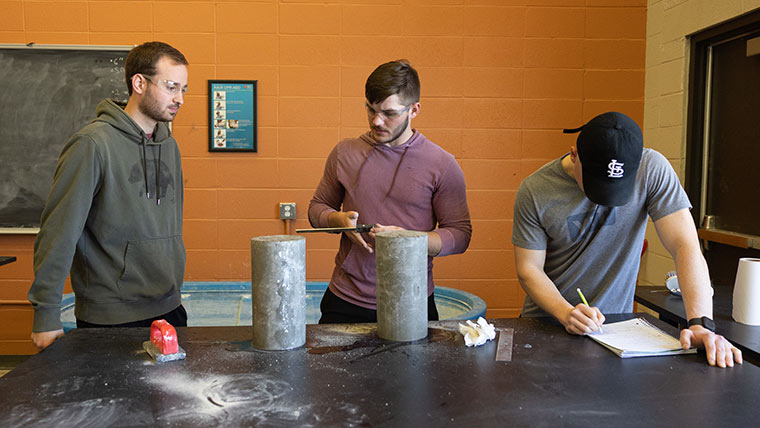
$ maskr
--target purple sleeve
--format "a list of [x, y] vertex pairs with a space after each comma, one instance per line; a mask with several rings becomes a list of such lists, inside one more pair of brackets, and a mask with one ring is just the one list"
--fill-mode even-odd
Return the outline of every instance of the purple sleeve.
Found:
[[438, 227], [435, 231], [440, 235], [442, 243], [441, 251], [438, 256], [463, 253], [469, 245], [472, 229], [466, 197], [466, 187], [463, 172], [453, 157], [448, 168], [442, 176], [440, 185], [433, 198], [433, 210], [438, 222]]
[[324, 172], [319, 184], [309, 204], [308, 215], [310, 223], [314, 228], [323, 227], [329, 227], [328, 220], [328, 216], [332, 213], [340, 210], [343, 202], [345, 191], [337, 176], [337, 145], [332, 151], [326, 160]]

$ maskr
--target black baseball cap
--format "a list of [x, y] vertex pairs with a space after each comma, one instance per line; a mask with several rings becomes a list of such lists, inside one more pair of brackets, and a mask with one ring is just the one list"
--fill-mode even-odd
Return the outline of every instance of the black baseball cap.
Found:
[[594, 203], [606, 206], [622, 206], [629, 202], [633, 194], [634, 185], [643, 150], [643, 137], [640, 127], [629, 117], [619, 112], [608, 112], [597, 116], [580, 128], [572, 129], [564, 129], [564, 133], [579, 133], [576, 144], [582, 168], [582, 177], [585, 194]]

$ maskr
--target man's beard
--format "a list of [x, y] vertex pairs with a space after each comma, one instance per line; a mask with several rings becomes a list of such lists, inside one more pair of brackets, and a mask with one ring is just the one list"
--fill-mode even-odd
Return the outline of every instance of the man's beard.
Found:
[[[176, 114], [177, 113], [172, 114], [171, 112], [164, 112], [165, 109], [161, 108], [158, 103], [154, 98], [150, 97], [145, 97], [138, 106], [140, 112], [152, 119], [159, 122], [172, 122]], [[176, 107], [179, 109], [179, 106]]]
[[409, 116], [407, 115], [404, 123], [397, 127], [392, 129], [389, 129], [390, 133], [390, 138], [386, 141], [380, 142], [384, 144], [389, 144], [395, 142], [404, 132], [407, 128], [409, 123]]

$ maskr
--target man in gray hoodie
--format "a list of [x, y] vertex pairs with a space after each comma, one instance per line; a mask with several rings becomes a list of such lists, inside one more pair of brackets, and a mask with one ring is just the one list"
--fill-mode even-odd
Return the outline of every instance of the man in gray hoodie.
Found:
[[163, 42], [148, 42], [131, 50], [125, 63], [125, 75], [130, 99], [124, 108], [110, 99], [102, 101], [96, 108], [97, 118], [72, 136], [61, 152], [35, 244], [34, 261], [35, 278], [28, 295], [34, 310], [32, 343], [42, 350], [63, 334], [60, 318], [60, 303], [65, 282], [69, 273], [76, 298], [75, 314], [78, 327], [130, 327], [149, 326], [153, 320], [163, 318], [177, 326], [187, 325], [187, 315], [179, 300], [186, 259], [182, 235], [183, 203], [183, 181], [179, 148], [166, 122], [172, 121], [183, 102], [188, 80], [187, 61], [181, 52]]

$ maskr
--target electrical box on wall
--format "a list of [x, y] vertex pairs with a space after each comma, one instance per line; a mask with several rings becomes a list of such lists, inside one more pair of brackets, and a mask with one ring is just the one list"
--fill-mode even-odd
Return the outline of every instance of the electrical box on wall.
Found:
[[296, 202], [289, 202], [287, 203], [280, 203], [279, 205], [280, 219], [287, 220], [294, 220], [296, 217]]

